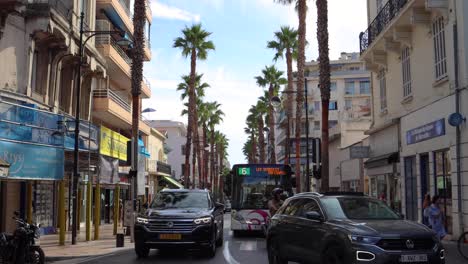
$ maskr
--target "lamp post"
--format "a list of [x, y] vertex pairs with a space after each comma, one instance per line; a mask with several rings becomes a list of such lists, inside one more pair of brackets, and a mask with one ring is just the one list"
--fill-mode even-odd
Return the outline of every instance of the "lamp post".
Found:
[[[306, 191], [310, 191], [310, 170], [309, 166], [310, 161], [309, 148], [309, 128], [308, 107], [308, 95], [307, 82], [307, 78], [305, 78], [305, 86], [304, 93], [305, 97], [306, 119]], [[270, 99], [272, 106], [276, 108], [277, 108], [281, 106], [282, 100], [277, 95]], [[293, 94], [291, 93], [297, 94], [297, 90], [295, 91], [282, 91], [282, 93], [289, 94]], [[288, 129], [290, 129], [289, 126], [289, 118], [288, 121]], [[287, 142], [288, 145], [291, 142]]]
[[[80, 107], [81, 85], [81, 68], [83, 64], [83, 51], [86, 44], [89, 39], [97, 35], [101, 35], [120, 34], [123, 38], [116, 44], [123, 46], [127, 46], [131, 44], [130, 40], [124, 38], [126, 32], [122, 31], [92, 31], [84, 30], [84, 12], [82, 11], [80, 15], [80, 24], [79, 47], [79, 52], [78, 75], [78, 79], [76, 83], [76, 95], [75, 118], [74, 141], [74, 160], [72, 180], [72, 205], [73, 209], [72, 220], [72, 244], [75, 245], [76, 241], [78, 220], [77, 214], [78, 204], [77, 197], [78, 186], [79, 163], [79, 144], [80, 122]], [[90, 34], [83, 42], [83, 34]]]

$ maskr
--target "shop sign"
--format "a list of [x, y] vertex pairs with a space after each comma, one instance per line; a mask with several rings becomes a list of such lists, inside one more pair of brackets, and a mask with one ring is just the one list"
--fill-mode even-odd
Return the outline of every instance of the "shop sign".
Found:
[[63, 179], [64, 169], [64, 152], [63, 148], [59, 148], [29, 144], [9, 142], [0, 140], [0, 159], [7, 161], [10, 165], [8, 178], [19, 179], [49, 179], [58, 180]]
[[351, 146], [350, 149], [350, 159], [354, 159], [367, 158], [369, 157], [369, 146]]
[[432, 122], [416, 128], [407, 131], [406, 134], [406, 141], [408, 145], [413, 144], [431, 139], [437, 137], [445, 135], [445, 118], [442, 118], [442, 119]]
[[120, 181], [119, 172], [119, 163], [118, 159], [113, 158], [100, 155], [100, 162], [99, 179], [100, 183], [115, 184], [119, 182]]
[[101, 126], [100, 137], [100, 154], [122, 160], [127, 162], [127, 143], [129, 139], [118, 133], [106, 127]]

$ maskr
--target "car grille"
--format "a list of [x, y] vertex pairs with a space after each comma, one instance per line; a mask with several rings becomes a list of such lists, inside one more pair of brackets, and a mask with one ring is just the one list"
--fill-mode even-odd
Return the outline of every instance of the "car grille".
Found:
[[[430, 238], [426, 238], [428, 239], [383, 239], [381, 240], [376, 244], [380, 247], [385, 250], [425, 250], [432, 249], [434, 246], [434, 241]], [[411, 243], [414, 246], [412, 247], [411, 248]], [[411, 242], [407, 241], [412, 241], [412, 243]]]
[[185, 219], [169, 220], [163, 219], [165, 220], [150, 220], [148, 224], [146, 224], [146, 226], [150, 231], [163, 232], [191, 232], [194, 226], [193, 220], [191, 219]]

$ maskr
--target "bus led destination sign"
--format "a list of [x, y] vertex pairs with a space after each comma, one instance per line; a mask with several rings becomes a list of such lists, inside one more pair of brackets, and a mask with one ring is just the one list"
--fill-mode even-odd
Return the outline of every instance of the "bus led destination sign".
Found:
[[273, 176], [279, 176], [288, 174], [287, 167], [283, 165], [245, 165], [237, 167], [237, 175], [246, 176], [266, 175]]

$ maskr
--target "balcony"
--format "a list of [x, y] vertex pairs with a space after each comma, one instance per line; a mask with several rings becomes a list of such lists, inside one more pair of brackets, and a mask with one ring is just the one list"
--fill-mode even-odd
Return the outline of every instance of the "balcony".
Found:
[[133, 24], [130, 9], [129, 3], [124, 0], [96, 0], [96, 6], [98, 11], [102, 9], [105, 13], [97, 12], [96, 11], [98, 19], [102, 19], [106, 18], [106, 15], [115, 18], [117, 23], [122, 23], [125, 27], [127, 31], [133, 34]]
[[362, 32], [359, 37], [360, 41], [360, 50], [361, 54], [369, 48], [369, 47], [384, 30], [386, 30], [391, 21], [399, 14], [402, 9], [409, 1], [407, 0], [389, 0], [386, 5], [382, 8], [376, 17], [366, 30], [366, 31]]
[[144, 58], [146, 61], [150, 61], [152, 57], [151, 48], [150, 40], [145, 37], [144, 50]]
[[[106, 123], [110, 123], [119, 128], [125, 130], [131, 130], [132, 118], [131, 104], [114, 92], [114, 91], [106, 89], [93, 90], [93, 117], [97, 118], [106, 122]], [[139, 127], [140, 131], [146, 135], [150, 135], [151, 129], [149, 125], [140, 117]]]

